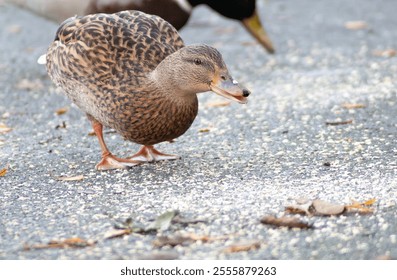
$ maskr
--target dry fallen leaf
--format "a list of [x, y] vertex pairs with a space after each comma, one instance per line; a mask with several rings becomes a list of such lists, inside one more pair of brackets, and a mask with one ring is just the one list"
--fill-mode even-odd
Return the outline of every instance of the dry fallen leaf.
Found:
[[312, 225], [302, 221], [297, 218], [293, 217], [288, 217], [284, 216], [279, 218], [272, 216], [265, 216], [261, 218], [260, 222], [264, 224], [280, 227], [296, 228], [307, 229], [312, 228]]
[[355, 211], [355, 212], [367, 214], [368, 213], [373, 213], [374, 210], [371, 208], [369, 207], [372, 206], [376, 201], [375, 197], [362, 203], [355, 201], [352, 202], [352, 204], [348, 205], [345, 206], [347, 210], [351, 211]]
[[353, 123], [353, 120], [347, 120], [345, 121], [328, 121], [324, 124], [334, 126], [340, 125], [344, 125]]
[[374, 198], [361, 203], [354, 201], [349, 205], [331, 203], [323, 200], [318, 199], [311, 201], [307, 201], [303, 203], [299, 203], [292, 205], [286, 207], [285, 210], [287, 213], [298, 214], [330, 216], [333, 215], [340, 215], [346, 212], [346, 211], [360, 213], [365, 214], [369, 213], [373, 213], [373, 209], [369, 207], [376, 202], [376, 198]]
[[210, 102], [206, 104], [206, 107], [223, 107], [228, 106], [232, 103], [229, 101], [222, 101], [224, 100], [220, 101]]
[[113, 230], [105, 234], [105, 239], [120, 237], [129, 234], [133, 233], [144, 234], [149, 234], [154, 232], [163, 231], [167, 230], [170, 226], [174, 217], [180, 212], [176, 210], [172, 210], [164, 212], [160, 215], [153, 221], [147, 226], [139, 224], [134, 224], [131, 216], [124, 221], [118, 221], [113, 227], [117, 230]]
[[56, 114], [58, 115], [62, 115], [66, 113], [69, 109], [68, 107], [62, 107], [64, 108], [60, 108], [55, 111]]
[[349, 22], [345, 22], [345, 28], [351, 30], [357, 30], [366, 29], [368, 28], [368, 24], [364, 21], [347, 21]]
[[393, 49], [386, 49], [384, 50], [375, 50], [371, 53], [375, 56], [384, 57], [392, 57], [397, 55], [397, 50]]
[[326, 215], [324, 216], [333, 215], [338, 215], [342, 214], [345, 210], [345, 205], [335, 204], [322, 200], [317, 199], [315, 200], [314, 200], [312, 205], [314, 209], [314, 214], [317, 215]]
[[111, 239], [121, 237], [125, 235], [128, 235], [132, 233], [132, 229], [128, 228], [124, 229], [115, 229], [108, 232], [104, 234], [104, 239]]
[[233, 253], [247, 251], [255, 250], [260, 248], [260, 242], [254, 241], [256, 242], [247, 243], [235, 244], [228, 247], [223, 250], [224, 253]]
[[208, 128], [203, 128], [198, 130], [200, 131], [198, 132], [205, 133], [210, 131], [210, 129]]
[[197, 235], [193, 233], [192, 233], [188, 235], [188, 236], [195, 241], [210, 242], [221, 240], [226, 240], [230, 238], [230, 236], [228, 235], [217, 236], [213, 237], [205, 235]]
[[80, 238], [70, 238], [68, 239], [61, 240], [59, 241], [55, 240], [51, 241], [46, 244], [25, 245], [24, 248], [25, 251], [34, 249], [38, 249], [59, 248], [63, 249], [68, 248], [82, 248], [95, 245], [96, 241], [87, 241]]
[[153, 242], [153, 246], [158, 247], [170, 246], [174, 247], [175, 246], [180, 245], [184, 246], [197, 241], [207, 242], [211, 242], [221, 240], [225, 240], [229, 238], [229, 236], [220, 236], [212, 237], [205, 235], [197, 235], [193, 233], [185, 235], [165, 236], [161, 236], [156, 240]]
[[163, 231], [167, 230], [170, 226], [173, 219], [179, 212], [180, 211], [175, 210], [172, 210], [165, 212], [160, 215], [150, 224], [144, 229], [145, 232], [149, 232], [154, 230], [157, 231]]
[[82, 175], [78, 175], [76, 176], [61, 176], [56, 178], [57, 180], [62, 181], [80, 181], [84, 179], [84, 176]]
[[30, 90], [28, 91], [35, 90], [39, 90], [43, 88], [44, 87], [42, 82], [41, 81], [37, 79], [33, 81], [32, 80], [24, 79], [23, 79], [19, 81], [19, 82], [16, 86], [17, 89], [24, 90]]
[[342, 107], [346, 109], [354, 109], [365, 108], [366, 106], [365, 104], [359, 103], [345, 103], [341, 105], [343, 106]]
[[13, 129], [7, 126], [3, 123], [0, 123], [0, 134], [6, 133], [11, 131]]
[[139, 257], [140, 260], [174, 260], [179, 259], [179, 255], [175, 252], [155, 252], [145, 255]]
[[366, 201], [362, 203], [361, 204], [361, 205], [366, 206], [372, 206], [376, 201], [376, 199], [374, 198], [371, 199]]
[[312, 201], [308, 201], [308, 202], [300, 204], [297, 204], [286, 206], [285, 209], [286, 212], [292, 214], [302, 214], [311, 215], [312, 213]]
[[184, 246], [194, 242], [196, 241], [188, 236], [177, 235], [175, 236], [161, 236], [157, 239], [153, 241], [153, 246], [161, 248], [161, 247], [168, 246], [174, 247], [179, 245]]
[[0, 177], [4, 177], [6, 174], [8, 170], [8, 166], [2, 169], [0, 169]]

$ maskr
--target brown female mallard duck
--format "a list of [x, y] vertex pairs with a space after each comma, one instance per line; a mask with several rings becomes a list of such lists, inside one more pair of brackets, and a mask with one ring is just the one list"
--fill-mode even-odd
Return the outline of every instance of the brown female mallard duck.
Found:
[[[48, 73], [51, 78], [81, 110], [87, 114], [95, 132], [102, 150], [102, 159], [95, 167], [101, 170], [129, 167], [145, 161], [151, 161], [179, 158], [174, 155], [163, 154], [155, 149], [152, 145], [165, 141], [170, 141], [184, 134], [197, 116], [198, 106], [197, 92], [211, 91], [240, 103], [246, 103], [246, 97], [251, 93], [246, 89], [241, 87], [230, 75], [220, 53], [216, 49], [206, 45], [195, 45], [185, 46], [177, 31], [170, 24], [159, 17], [136, 11], [125, 11], [114, 14], [95, 14], [82, 17], [73, 17], [62, 23], [57, 32], [55, 39], [49, 47], [45, 59]], [[110, 153], [103, 138], [102, 129], [103, 125], [114, 129], [126, 139], [144, 146], [137, 154], [125, 159], [118, 158]]]

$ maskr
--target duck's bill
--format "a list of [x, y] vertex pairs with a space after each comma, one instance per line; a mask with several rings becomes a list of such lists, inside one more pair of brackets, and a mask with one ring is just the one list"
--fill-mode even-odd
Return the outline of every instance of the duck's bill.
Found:
[[237, 82], [231, 80], [227, 80], [225, 81], [219, 81], [216, 83], [212, 83], [210, 87], [213, 92], [230, 100], [235, 101], [242, 104], [246, 104], [248, 100], [247, 99], [248, 94], [249, 96], [249, 91], [240, 87], [237, 83]]
[[258, 15], [256, 11], [255, 11], [253, 15], [250, 17], [242, 20], [243, 24], [246, 28], [258, 41], [268, 52], [274, 54], [275, 50], [271, 41], [261, 23]]

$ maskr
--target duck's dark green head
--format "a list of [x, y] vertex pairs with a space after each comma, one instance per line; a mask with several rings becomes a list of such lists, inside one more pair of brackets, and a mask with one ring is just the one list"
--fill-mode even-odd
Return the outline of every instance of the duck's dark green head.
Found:
[[265, 30], [262, 25], [256, 10], [256, 0], [189, 0], [190, 4], [194, 6], [201, 4], [205, 4], [209, 6], [220, 14], [228, 18], [229, 18], [241, 21], [245, 27], [258, 41], [269, 53], [274, 53], [275, 50], [271, 41]]
[[254, 14], [256, 6], [256, 0], [188, 0], [194, 6], [201, 4], [205, 4], [209, 6], [216, 11], [224, 16], [232, 19], [241, 20], [251, 17]]

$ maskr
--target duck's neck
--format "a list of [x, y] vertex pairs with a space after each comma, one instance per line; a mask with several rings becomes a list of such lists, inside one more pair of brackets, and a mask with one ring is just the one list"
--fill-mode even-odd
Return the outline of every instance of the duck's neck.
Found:
[[150, 87], [154, 87], [162, 96], [168, 97], [176, 101], [187, 103], [195, 103], [197, 100], [197, 95], [198, 91], [194, 88], [190, 88], [183, 82], [184, 78], [180, 73], [184, 73], [182, 69], [178, 69], [179, 65], [169, 66], [173, 64], [163, 62], [158, 65], [156, 69], [151, 72], [148, 76], [148, 80]]

